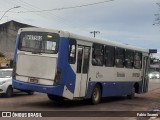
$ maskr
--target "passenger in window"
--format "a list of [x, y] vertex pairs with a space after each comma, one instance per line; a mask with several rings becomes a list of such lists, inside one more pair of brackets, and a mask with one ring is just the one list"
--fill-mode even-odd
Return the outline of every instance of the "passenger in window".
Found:
[[96, 57], [92, 58], [92, 65], [100, 66], [104, 64], [103, 63], [99, 56], [94, 56]]
[[135, 68], [140, 68], [141, 64], [141, 60], [139, 54], [137, 53], [136, 52], [134, 60], [134, 64]]
[[119, 67], [123, 67], [123, 63], [124, 64], [122, 59], [116, 59], [115, 63], [116, 61], [116, 66]]
[[94, 58], [92, 58], [92, 65], [96, 65], [97, 63], [96, 59]]
[[102, 65], [102, 61], [101, 60], [97, 55], [96, 59], [97, 65], [100, 66]]

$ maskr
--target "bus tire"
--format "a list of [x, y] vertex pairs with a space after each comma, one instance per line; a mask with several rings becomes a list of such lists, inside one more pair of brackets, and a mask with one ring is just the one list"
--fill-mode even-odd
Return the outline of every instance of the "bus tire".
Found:
[[13, 95], [13, 90], [12, 86], [9, 86], [7, 89], [5, 96], [8, 97], [12, 97]]
[[128, 100], [129, 99], [133, 99], [135, 96], [135, 87], [133, 87], [132, 90], [131, 94], [127, 95]]
[[91, 103], [95, 105], [100, 103], [101, 99], [101, 89], [99, 85], [97, 84], [96, 84], [92, 92], [91, 99]]
[[48, 94], [48, 97], [49, 99], [58, 103], [62, 103], [64, 100], [64, 98], [59, 96], [53, 95]]
[[33, 91], [29, 91], [28, 93], [27, 91], [28, 95], [33, 95], [35, 93]]

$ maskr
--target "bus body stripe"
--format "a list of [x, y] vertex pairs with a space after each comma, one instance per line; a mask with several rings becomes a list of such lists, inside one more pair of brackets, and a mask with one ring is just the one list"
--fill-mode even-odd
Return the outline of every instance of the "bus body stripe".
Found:
[[20, 36], [21, 35], [17, 35], [16, 42], [16, 44], [14, 52], [14, 63], [16, 63], [17, 57], [17, 52], [18, 46], [20, 39], [19, 40]]
[[28, 91], [27, 90], [39, 92], [44, 93], [51, 94], [55, 95], [62, 96], [64, 87], [65, 86], [59, 85], [54, 86], [50, 85], [45, 85], [35, 84], [22, 82], [17, 80], [13, 80], [13, 85], [12, 83], [13, 87], [13, 88], [22, 90], [26, 91], [24, 90]]
[[75, 87], [76, 74], [75, 74], [70, 65], [68, 61], [69, 45], [69, 39], [67, 38], [60, 38], [59, 46], [62, 46], [59, 49], [58, 57], [58, 61], [57, 68], [58, 69], [60, 70], [62, 75], [61, 78], [61, 82], [64, 86], [65, 84], [67, 88], [70, 92], [74, 93]]
[[[96, 81], [92, 81], [88, 83], [87, 93], [86, 94], [86, 98], [90, 98], [92, 94], [92, 92], [94, 88], [94, 86], [98, 83], [100, 83], [102, 86], [102, 97], [116, 96], [127, 95], [131, 94], [132, 90], [132, 88], [135, 86], [133, 85], [137, 82], [102, 82]], [[139, 86], [139, 89], [138, 93], [141, 93], [140, 90], [141, 89]], [[140, 85], [142, 81], [136, 83], [140, 84], [139, 85], [140, 87]]]

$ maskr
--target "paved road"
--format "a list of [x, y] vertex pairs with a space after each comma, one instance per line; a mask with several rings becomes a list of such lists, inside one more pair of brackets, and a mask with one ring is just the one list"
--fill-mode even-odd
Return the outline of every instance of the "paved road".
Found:
[[149, 91], [151, 91], [156, 89], [160, 89], [160, 79], [150, 79], [149, 86]]
[[[19, 93], [14, 96], [15, 97], [9, 98], [5, 98], [1, 97], [0, 100], [0, 110], [3, 111], [145, 111], [157, 109], [160, 109], [160, 80], [159, 80], [154, 79], [150, 80], [149, 88], [149, 92], [146, 94], [136, 95], [136, 97], [134, 99], [130, 100], [125, 97], [115, 97], [107, 98], [103, 99], [101, 104], [95, 105], [91, 105], [87, 104], [83, 101], [65, 101], [63, 105], [59, 105], [54, 102], [49, 100], [47, 96], [44, 94], [39, 93], [35, 93], [35, 95], [31, 95], [31, 96], [24, 93]], [[125, 120], [132, 119], [137, 119], [135, 118], [118, 118], [121, 119], [127, 119]], [[75, 118], [71, 117], [73, 118], [65, 118], [70, 120]], [[95, 117], [91, 120], [97, 119]], [[55, 119], [61, 119], [59, 117]], [[101, 117], [101, 119], [107, 119]]]

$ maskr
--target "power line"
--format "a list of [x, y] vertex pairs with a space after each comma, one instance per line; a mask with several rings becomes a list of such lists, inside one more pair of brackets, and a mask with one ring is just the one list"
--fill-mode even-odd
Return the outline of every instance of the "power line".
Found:
[[100, 2], [99, 2], [87, 4], [80, 5], [67, 7], [56, 8], [52, 9], [45, 10], [35, 11], [23, 11], [25, 12], [21, 11], [20, 13], [34, 12], [43, 12], [52, 11], [59, 10], [57, 11], [62, 10], [71, 9], [85, 7], [95, 5], [104, 3], [112, 1], [115, 1], [113, 0], [108, 0]]
[[[46, 12], [42, 14], [42, 13], [31, 12], [31, 14], [35, 14], [40, 16], [48, 20], [47, 18], [51, 19], [50, 16], [51, 16], [55, 17], [57, 22], [62, 23], [63, 23], [63, 25], [69, 26], [73, 26], [73, 24], [68, 24], [64, 23], [67, 21], [62, 18], [56, 15], [54, 15], [56, 14], [49, 11]], [[38, 10], [39, 10], [40, 12], [41, 8], [39, 8], [33, 5], [23, 1], [24, 0], [12, 0], [15, 2], [21, 5], [22, 6], [26, 7], [27, 9]], [[17, 13], [19, 13], [18, 11]]]
[[[30, 13], [35, 15], [35, 14], [40, 16], [46, 19], [52, 19], [49, 17], [53, 16], [56, 17], [57, 20], [56, 21], [64, 24], [61, 25], [73, 27], [75, 27], [73, 28], [77, 27], [77, 23], [76, 25], [72, 20], [72, 22], [68, 22], [62, 18], [54, 14], [56, 13], [51, 11], [54, 11], [59, 10], [72, 9], [84, 7], [91, 6], [99, 4], [101, 4], [112, 1], [116, 1], [114, 0], [107, 0], [99, 2], [92, 3], [86, 4], [78, 3], [76, 4], [80, 4], [79, 5], [67, 7], [56, 8], [47, 10], [43, 10], [43, 9], [36, 6], [30, 3], [28, 3], [22, 0], [14, 0], [10, 1], [13, 3], [13, 1], [15, 5], [19, 5], [23, 7], [22, 8], [26, 10], [25, 12], [26, 14], [28, 10], [28, 14]], [[80, 28], [78, 29], [82, 29], [82, 30], [87, 32], [89, 31], [91, 31], [85, 28]], [[19, 12], [11, 11], [9, 12], [16, 13], [23, 13], [23, 11]], [[38, 12], [43, 12], [41, 13]]]
[[[18, 1], [23, 3], [21, 4], [26, 4], [26, 6], [27, 6], [33, 9], [34, 10], [26, 11], [22, 11], [17, 13], [30, 13], [28, 12], [33, 13], [39, 13], [39, 12], [43, 13], [47, 15], [50, 15], [46, 17], [52, 16], [51, 15], [57, 18], [58, 20], [58, 22], [64, 23], [62, 24], [68, 26], [72, 27], [70, 26], [75, 27], [77, 27], [75, 25], [77, 24], [73, 23], [73, 20], [71, 25], [71, 23], [66, 23], [67, 21], [63, 19], [63, 18], [56, 15], [54, 15], [56, 14], [50, 11], [54, 11], [59, 10], [72, 9], [77, 8], [90, 6], [93, 5], [102, 4], [108, 2], [115, 1], [113, 0], [107, 0], [99, 2], [91, 3], [87, 4], [83, 4], [75, 6], [65, 7], [57, 8], [46, 10], [44, 10], [33, 5], [22, 0], [20, 0]], [[19, 0], [15, 0], [17, 1]], [[36, 9], [38, 10], [35, 10]]]
[[[34, 7], [30, 6], [30, 5], [26, 5], [26, 3], [22, 1], [18, 1], [18, 0], [12, 0], [12, 2], [15, 2], [21, 5], [21, 6], [23, 6], [23, 7], [25, 10], [30, 10], [30, 8], [33, 9]], [[44, 17], [43, 15], [38, 13], [36, 15], [41, 16], [41, 17]], [[34, 16], [35, 14], [33, 13]], [[17, 13], [19, 13], [18, 11]], [[45, 16], [45, 17], [47, 17]]]
[[[33, 11], [35, 10], [30, 11], [26, 11], [14, 12], [12, 13], [22, 13], [35, 12], [42, 12], [55, 11], [65, 10], [70, 9], [80, 8], [85, 7], [96, 5], [105, 3], [110, 2], [115, 0], [104, 0], [106, 1], [97, 2], [93, 3], [85, 4], [74, 6], [64, 7], [51, 9], [41, 10], [37, 10]], [[0, 12], [4, 12], [5, 11], [0, 11]], [[28, 3], [26, 4], [30, 5], [32, 4], [28, 4]], [[27, 2], [23, 2], [25, 3]], [[32, 5], [32, 6], [33, 6], [34, 5]]]
[[7, 10], [6, 10], [0, 19], [1, 21], [2, 19], [5, 15], [6, 13], [13, 9], [15, 9], [20, 7], [22, 6], [16, 6], [11, 8]]
[[[10, 0], [5, 0], [6, 2], [16, 5], [14, 6], [20, 5], [21, 7], [22, 8], [26, 10], [31, 10], [27, 8], [29, 7], [25, 7], [25, 5], [13, 0], [12, 1]], [[26, 19], [22, 16], [20, 18], [19, 15], [14, 16], [17, 18], [12, 17], [12, 18], [17, 19], [18, 18], [19, 19], [18, 22], [20, 20], [22, 23], [22, 19]], [[17, 14], [19, 12], [10, 11], [8, 12], [15, 13]], [[36, 14], [32, 13], [30, 13], [34, 15]], [[47, 17], [42, 17], [45, 18]], [[37, 13], [36, 15], [38, 15]], [[16, 2], [16, 3], [15, 4], [15, 2]]]
[[[17, 1], [19, 0], [13, 0], [9, 2], [12, 2], [12, 4], [17, 5], [17, 4], [22, 6], [23, 9], [28, 10], [37, 10], [38, 8], [37, 7], [27, 3], [21, 0]], [[50, 19], [51, 21], [51, 16], [50, 18], [51, 14], [47, 13], [49, 14], [45, 13], [44, 14], [38, 13], [31, 13], [32, 14], [35, 16], [36, 15], [44, 19], [49, 20]], [[18, 12], [12, 12], [15, 13], [20, 13]], [[17, 19], [18, 14], [16, 17]], [[29, 13], [27, 13], [27, 14], [31, 14]], [[56, 15], [53, 16], [56, 17]]]

